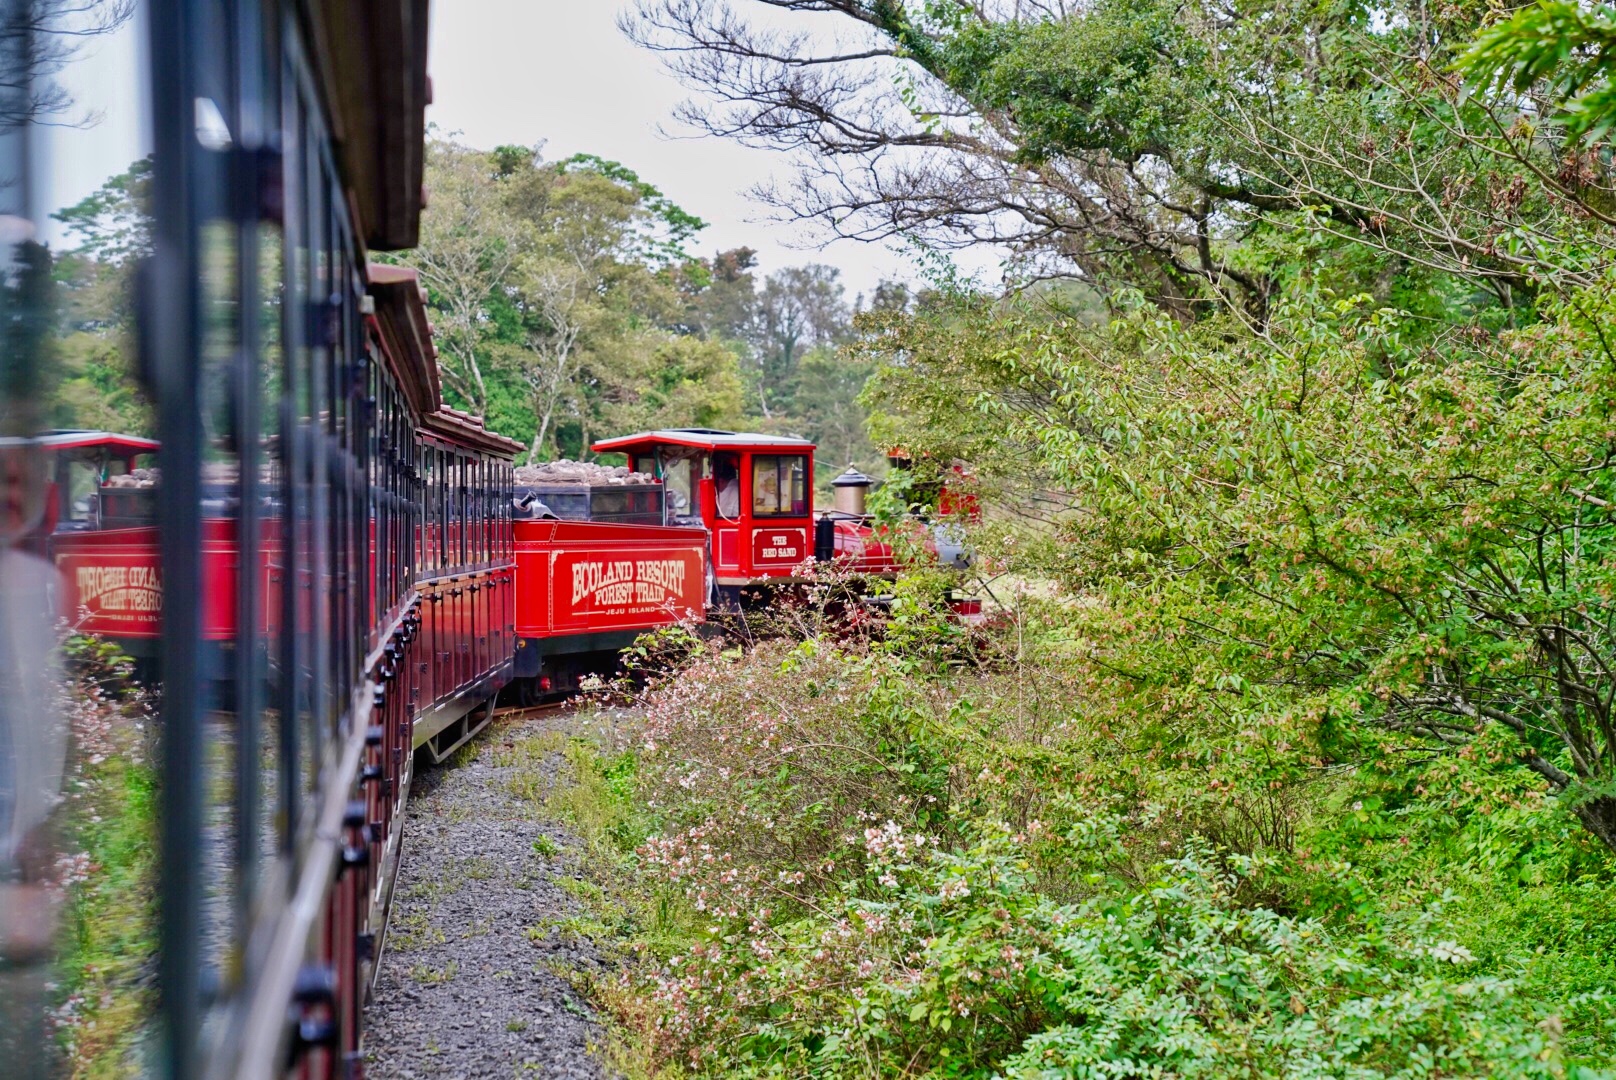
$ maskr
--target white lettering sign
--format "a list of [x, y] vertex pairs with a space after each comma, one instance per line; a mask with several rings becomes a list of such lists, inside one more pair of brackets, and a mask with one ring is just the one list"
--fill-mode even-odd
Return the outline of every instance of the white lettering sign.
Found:
[[577, 562], [572, 568], [572, 603], [575, 608], [588, 598], [595, 606], [612, 607], [633, 604], [659, 605], [680, 599], [685, 587], [688, 563], [682, 559], [656, 560], [593, 560]]
[[159, 612], [162, 605], [162, 593], [160, 577], [156, 568], [143, 566], [82, 566], [75, 567], [75, 580], [80, 605], [101, 612]]

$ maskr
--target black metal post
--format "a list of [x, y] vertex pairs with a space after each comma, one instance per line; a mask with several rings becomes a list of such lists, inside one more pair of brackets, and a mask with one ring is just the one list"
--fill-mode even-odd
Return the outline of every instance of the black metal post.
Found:
[[199, 0], [150, 0], [151, 110], [155, 150], [153, 177], [153, 252], [141, 295], [143, 366], [151, 385], [165, 470], [159, 496], [159, 532], [165, 600], [161, 643], [165, 685], [161, 731], [159, 988], [163, 1021], [160, 1073], [174, 1080], [189, 1080], [198, 1075], [199, 994], [200, 856], [203, 793], [201, 627], [201, 457], [199, 323], [199, 268], [195, 198], [200, 149], [195, 130], [196, 76], [192, 61], [203, 44], [195, 40]]

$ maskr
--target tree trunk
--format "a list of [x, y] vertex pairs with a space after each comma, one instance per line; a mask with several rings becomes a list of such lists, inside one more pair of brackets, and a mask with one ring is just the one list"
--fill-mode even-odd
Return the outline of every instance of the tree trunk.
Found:
[[546, 437], [553, 412], [553, 398], [542, 414], [542, 418], [530, 448], [528, 460], [530, 464], [536, 462], [542, 445]]
[[1585, 828], [1603, 842], [1612, 852], [1616, 852], [1616, 797], [1606, 796], [1588, 801], [1576, 807], [1575, 813]]

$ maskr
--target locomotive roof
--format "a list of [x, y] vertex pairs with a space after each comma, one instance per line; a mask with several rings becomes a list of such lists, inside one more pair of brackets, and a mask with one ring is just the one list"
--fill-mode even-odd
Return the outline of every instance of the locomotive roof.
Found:
[[22, 445], [37, 446], [55, 450], [66, 450], [97, 446], [107, 446], [124, 453], [135, 454], [156, 452], [161, 447], [157, 441], [142, 437], [119, 434], [98, 430], [82, 430], [56, 429], [37, 436], [0, 439], [0, 445]]
[[649, 448], [656, 445], [673, 445], [712, 449], [726, 448], [747, 449], [797, 449], [811, 452], [816, 444], [800, 437], [771, 435], [702, 428], [674, 428], [653, 430], [596, 442], [591, 446], [594, 452], [624, 452]]

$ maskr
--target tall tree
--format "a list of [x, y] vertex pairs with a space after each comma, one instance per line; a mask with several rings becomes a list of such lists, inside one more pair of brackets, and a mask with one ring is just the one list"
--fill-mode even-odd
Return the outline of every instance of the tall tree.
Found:
[[432, 299], [444, 384], [461, 403], [479, 415], [487, 413], [489, 399], [483, 368], [488, 356], [485, 340], [494, 321], [493, 308], [511, 286], [511, 277], [523, 250], [523, 236], [517, 221], [507, 212], [496, 177], [497, 164], [484, 155], [451, 140], [436, 138], [427, 140], [426, 184], [430, 197], [428, 212], [423, 215], [420, 243], [406, 260], [419, 271]]
[[[590, 432], [633, 412], [648, 392], [649, 358], [664, 353], [671, 338], [685, 328], [680, 289], [694, 263], [683, 247], [703, 224], [625, 166], [588, 154], [548, 163], [538, 148], [505, 146], [486, 153], [443, 138], [429, 146], [429, 201], [421, 247], [403, 258], [423, 271], [440, 337], [446, 391], [453, 401], [485, 414], [493, 425], [527, 441], [530, 458], [585, 452]], [[715, 353], [692, 365], [667, 396], [662, 417], [679, 423], [678, 411], [727, 416], [737, 357], [726, 349], [728, 369]]]
[[789, 401], [793, 392], [797, 369], [804, 353], [813, 348], [834, 346], [846, 340], [851, 332], [851, 315], [836, 268], [818, 264], [790, 267], [769, 276], [757, 299], [748, 335], [752, 346], [758, 403], [764, 417], [770, 419], [782, 404]]
[[[1228, 307], [1261, 321], [1278, 290], [1294, 279], [1287, 250], [1311, 237], [1379, 252], [1392, 260], [1330, 260], [1348, 291], [1414, 279], [1433, 270], [1477, 283], [1507, 308], [1530, 298], [1545, 280], [1582, 285], [1597, 279], [1614, 243], [1605, 223], [1612, 172], [1596, 155], [1565, 168], [1561, 135], [1534, 122], [1535, 102], [1510, 96], [1464, 95], [1447, 69], [1467, 45], [1485, 6], [1478, 0], [1431, 6], [1412, 0], [1374, 7], [1273, 0], [1223, 5], [1134, 0], [909, 4], [887, 0], [639, 0], [622, 25], [701, 95], [680, 114], [698, 128], [795, 156], [797, 180], [759, 193], [787, 216], [813, 219], [835, 234], [870, 239], [912, 235], [944, 248], [991, 242], [1008, 248], [1025, 277], [1077, 275], [1112, 296], [1131, 288], [1185, 321]], [[1581, 221], [1554, 212], [1562, 200], [1581, 200], [1588, 213]]]
[[52, 215], [76, 242], [55, 260], [54, 273], [59, 289], [60, 336], [57, 344], [58, 378], [54, 391], [54, 423], [66, 427], [102, 428], [142, 435], [150, 430], [151, 419], [134, 374], [135, 325], [134, 276], [137, 263], [151, 251], [150, 185], [152, 164], [148, 157], [132, 163], [129, 169], [108, 179], [94, 193]]
[[131, 19], [139, 6], [139, 0], [28, 0], [0, 5], [0, 88], [0, 135], [34, 124], [89, 126], [100, 119], [94, 111], [75, 111], [75, 102], [69, 90], [57, 78], [71, 64], [82, 57], [82, 49], [94, 39], [114, 32]]

